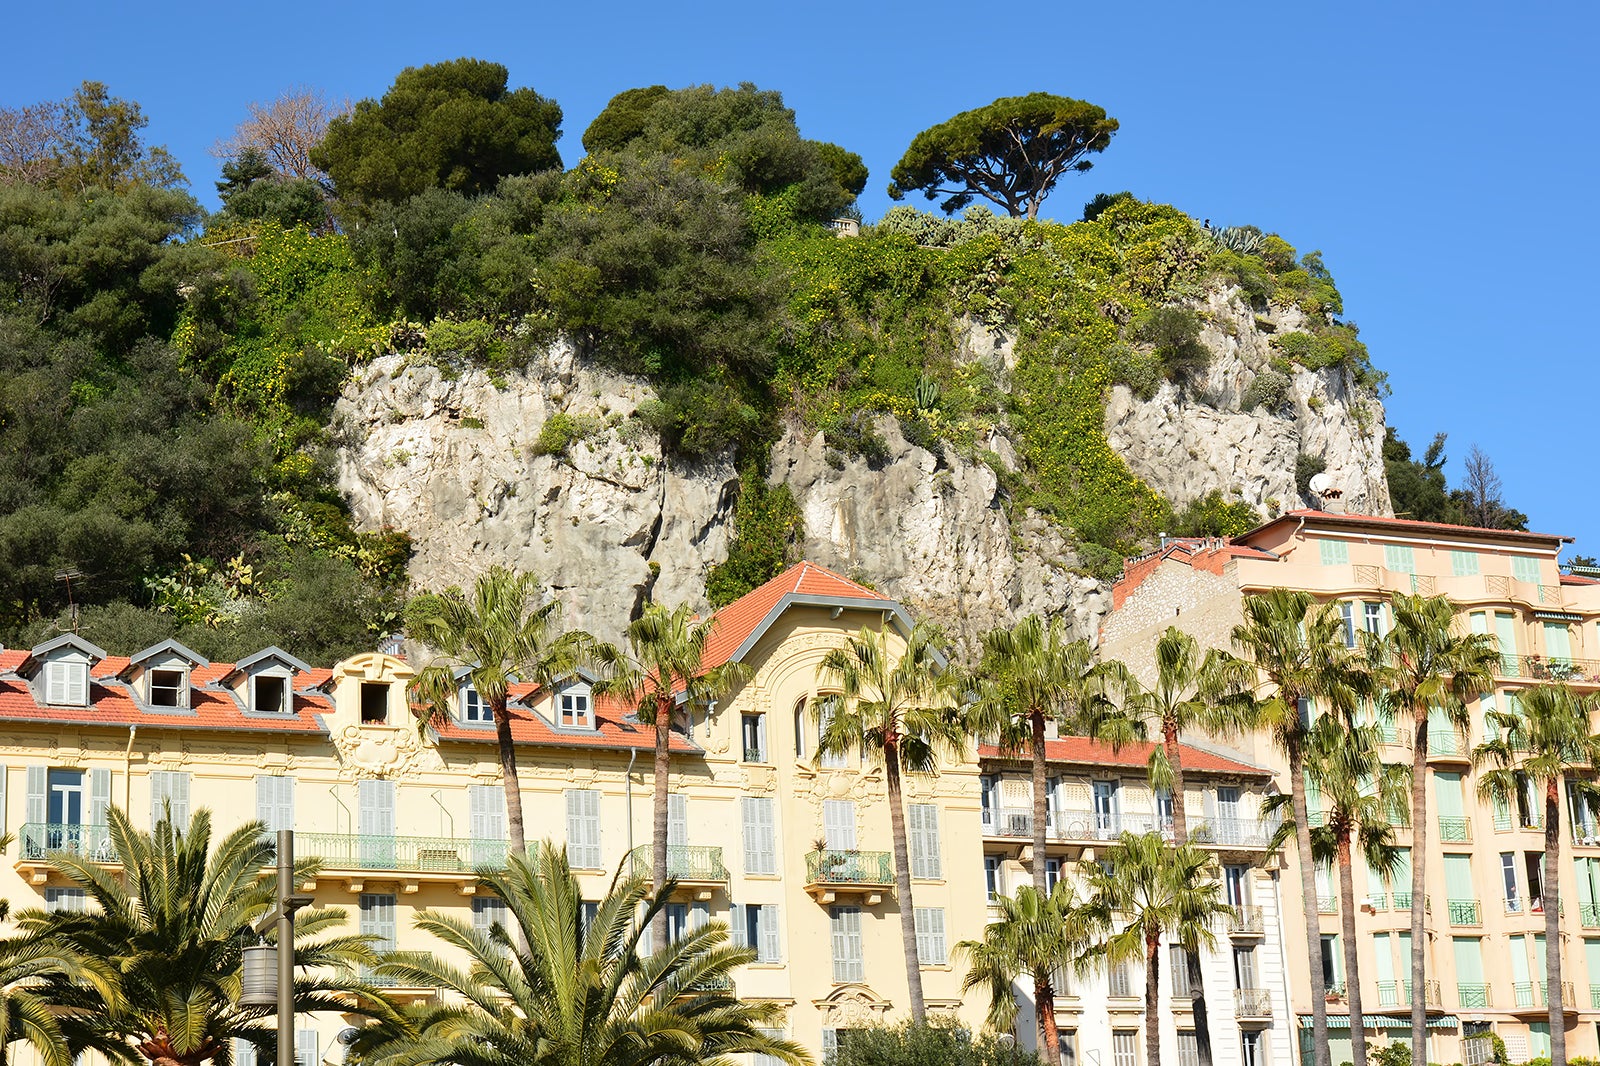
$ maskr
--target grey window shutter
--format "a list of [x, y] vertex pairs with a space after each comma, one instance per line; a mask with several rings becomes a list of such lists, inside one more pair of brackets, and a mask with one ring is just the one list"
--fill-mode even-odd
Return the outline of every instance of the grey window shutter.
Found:
[[731, 938], [734, 945], [740, 947], [748, 946], [748, 939], [744, 905], [730, 901], [730, 922]]
[[941, 862], [939, 850], [938, 819], [938, 808], [933, 804], [911, 804], [909, 810], [912, 876], [925, 879], [938, 879], [941, 875]]
[[709, 904], [704, 902], [694, 902], [691, 906], [689, 928], [691, 932], [704, 928], [710, 919]]
[[321, 1060], [318, 1032], [313, 1028], [300, 1028], [295, 1032], [295, 1058], [296, 1066], [318, 1066]]
[[762, 797], [741, 797], [744, 831], [745, 873], [777, 874], [777, 864], [775, 830], [773, 815], [773, 800]]
[[[171, 795], [170, 773], [163, 771], [152, 771], [148, 776], [150, 786], [151, 804], [150, 826], [153, 830], [163, 819], [168, 801]], [[172, 822], [178, 824], [175, 817]]]
[[358, 782], [359, 832], [363, 836], [386, 837], [395, 835], [395, 784], [392, 780], [364, 779]]
[[279, 827], [277, 817], [278, 792], [277, 783], [278, 779], [269, 775], [256, 775], [256, 820], [262, 823], [268, 832], [275, 832]]
[[688, 825], [687, 796], [675, 793], [668, 793], [668, 847], [682, 847], [688, 845]]
[[90, 825], [103, 826], [108, 824], [108, 811], [111, 804], [112, 778], [110, 769], [91, 769], [90, 774]]
[[761, 942], [758, 948], [760, 961], [776, 963], [781, 961], [781, 952], [779, 936], [778, 905], [761, 905], [760, 912], [760, 923]]
[[293, 830], [295, 826], [295, 798], [296, 778], [289, 776], [277, 777], [277, 828]]
[[232, 1042], [233, 1062], [234, 1066], [256, 1066], [256, 1046], [245, 1039], [234, 1038]]
[[848, 800], [825, 800], [823, 805], [824, 809], [824, 833], [828, 849], [832, 851], [856, 851], [856, 817], [855, 802]]
[[595, 869], [601, 866], [599, 811], [599, 793], [591, 790], [568, 790], [566, 794], [568, 823], [568, 855], [570, 865], [582, 869]]
[[469, 785], [470, 829], [473, 839], [481, 841], [502, 841], [506, 839], [504, 808], [504, 792], [499, 786], [489, 785]]
[[29, 823], [41, 824], [46, 821], [47, 813], [48, 769], [45, 765], [29, 765], [26, 769], [26, 791], [25, 820]]

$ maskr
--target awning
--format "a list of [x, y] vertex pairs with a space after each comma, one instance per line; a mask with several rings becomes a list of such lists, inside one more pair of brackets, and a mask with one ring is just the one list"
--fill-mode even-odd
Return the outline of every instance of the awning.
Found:
[[1583, 621], [1584, 615], [1569, 612], [1551, 611], [1541, 611], [1537, 610], [1533, 612], [1534, 619], [1577, 623]]
[[[1366, 1028], [1410, 1029], [1410, 1017], [1378, 1014], [1363, 1014], [1363, 1021]], [[1430, 1029], [1458, 1029], [1460, 1024], [1458, 1018], [1452, 1015], [1435, 1015], [1427, 1017], [1426, 1026]], [[1330, 1014], [1326, 1016], [1329, 1029], [1349, 1029], [1349, 1014]], [[1301, 1028], [1308, 1030], [1313, 1027], [1313, 1019], [1311, 1015], [1299, 1015]]]

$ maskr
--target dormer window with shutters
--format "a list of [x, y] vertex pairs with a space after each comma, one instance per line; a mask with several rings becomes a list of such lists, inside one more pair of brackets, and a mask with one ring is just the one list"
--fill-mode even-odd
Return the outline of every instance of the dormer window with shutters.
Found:
[[63, 658], [45, 663], [44, 667], [45, 689], [45, 703], [55, 706], [88, 706], [88, 661], [72, 658]]
[[555, 697], [556, 724], [562, 729], [585, 730], [593, 730], [595, 726], [592, 691], [588, 684], [572, 684], [558, 691]]
[[91, 682], [90, 671], [93, 664], [105, 658], [106, 652], [74, 634], [66, 634], [31, 649], [27, 657], [18, 667], [18, 672], [31, 681], [38, 697], [48, 706], [65, 707], [87, 707], [91, 701]]

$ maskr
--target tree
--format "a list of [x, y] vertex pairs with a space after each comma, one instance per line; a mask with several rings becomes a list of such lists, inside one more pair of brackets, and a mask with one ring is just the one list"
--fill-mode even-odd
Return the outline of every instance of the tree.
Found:
[[[1239, 702], [1239, 721], [1266, 734], [1287, 759], [1303, 898], [1317, 898], [1305, 781], [1305, 749], [1312, 718], [1316, 711], [1351, 719], [1361, 694], [1368, 690], [1368, 678], [1346, 646], [1341, 620], [1333, 603], [1317, 605], [1308, 592], [1278, 588], [1243, 599], [1243, 622], [1232, 629], [1232, 643], [1258, 671], [1267, 691], [1246, 694]], [[1315, 1066], [1330, 1066], [1325, 999], [1326, 990], [1320, 966], [1321, 943], [1314, 916], [1305, 921], [1307, 956], [1310, 966]]]
[[1560, 918], [1561, 794], [1563, 783], [1589, 811], [1600, 809], [1600, 789], [1584, 771], [1600, 764], [1600, 734], [1591, 733], [1593, 717], [1600, 702], [1594, 694], [1578, 694], [1564, 684], [1545, 684], [1521, 691], [1520, 709], [1492, 710], [1485, 716], [1493, 735], [1474, 750], [1473, 761], [1480, 771], [1478, 789], [1481, 796], [1511, 803], [1524, 781], [1538, 789], [1544, 800], [1544, 866], [1541, 890], [1545, 924], [1547, 1000], [1552, 1066], [1567, 1066], [1563, 1005], [1561, 948], [1563, 943]]
[[332, 102], [321, 89], [295, 85], [268, 102], [253, 101], [247, 104], [247, 117], [236, 126], [233, 133], [214, 147], [213, 154], [225, 160], [238, 159], [247, 151], [258, 151], [275, 173], [285, 179], [298, 179], [326, 183], [327, 175], [311, 161], [312, 151], [325, 137], [329, 124], [336, 118], [348, 115], [352, 109], [348, 101]]
[[68, 107], [60, 101], [48, 101], [14, 108], [0, 108], [0, 183], [46, 184], [59, 172], [61, 149], [70, 133], [72, 120]]
[[1386, 477], [1394, 509], [1397, 516], [1420, 521], [1445, 522], [1454, 521], [1444, 472], [1446, 433], [1436, 434], [1420, 462], [1413, 459], [1411, 450], [1391, 426], [1387, 428], [1383, 449]]
[[419, 730], [453, 719], [463, 677], [489, 706], [495, 729], [506, 805], [510, 847], [515, 856], [527, 853], [521, 790], [508, 708], [508, 689], [513, 680], [536, 683], [544, 692], [579, 666], [593, 641], [586, 633], [563, 631], [560, 620], [562, 606], [558, 599], [535, 605], [539, 583], [536, 577], [495, 566], [477, 578], [470, 597], [458, 588], [417, 597], [407, 608], [410, 635], [436, 650], [439, 657], [416, 674], [411, 687], [426, 703], [418, 721]]
[[325, 190], [314, 180], [285, 178], [274, 169], [261, 149], [251, 146], [244, 148], [223, 163], [216, 187], [223, 206], [222, 218], [247, 220], [270, 219], [286, 229], [301, 224], [315, 230], [328, 224]]
[[1492, 459], [1475, 443], [1470, 449], [1464, 463], [1464, 477], [1460, 488], [1452, 493], [1452, 498], [1462, 510], [1467, 524], [1492, 529], [1526, 530], [1527, 516], [1507, 506], [1502, 497], [1503, 482], [1495, 470]]
[[[701, 622], [687, 603], [671, 609], [651, 601], [625, 631], [626, 650], [603, 647], [596, 653], [611, 673], [596, 688], [597, 694], [616, 696], [631, 705], [639, 720], [654, 728], [653, 775], [652, 884], [662, 901], [666, 897], [669, 874], [668, 856], [670, 741], [673, 714], [681, 703], [693, 708], [713, 702], [750, 677], [749, 667], [733, 660], [708, 668], [705, 662], [707, 643], [716, 628], [716, 617]], [[654, 910], [651, 929], [652, 944], [665, 944], [668, 939], [665, 907]]]
[[[1368, 1059], [1363, 1017], [1352, 864], [1353, 848], [1360, 848], [1369, 871], [1386, 878], [1396, 864], [1392, 828], [1406, 816], [1408, 769], [1401, 764], [1381, 761], [1382, 736], [1377, 724], [1359, 725], [1330, 714], [1317, 719], [1306, 741], [1306, 768], [1323, 801], [1320, 822], [1311, 827], [1313, 861], [1333, 864], [1338, 872], [1346, 989], [1354, 1066], [1366, 1066]], [[1295, 833], [1292, 816], [1281, 823], [1273, 847]], [[1269, 800], [1262, 814], [1281, 812], [1283, 795]], [[1413, 999], [1425, 1002], [1424, 986], [1413, 984]]]
[[[739, 1053], [767, 1055], [794, 1066], [808, 1066], [810, 1060], [795, 1044], [765, 1035], [762, 1028], [781, 1024], [783, 1009], [776, 1004], [735, 998], [730, 979], [736, 967], [754, 960], [754, 950], [730, 945], [723, 923], [710, 922], [644, 956], [638, 948], [642, 927], [667, 908], [665, 891], [652, 896], [642, 879], [621, 877], [590, 916], [562, 849], [545, 842], [532, 857], [513, 856], [503, 872], [484, 873], [483, 882], [505, 905], [507, 923], [481, 930], [449, 913], [428, 909], [416, 914], [415, 925], [451, 949], [448, 954], [422, 953], [388, 961], [381, 969], [405, 982], [450, 991], [394, 1021], [364, 1029], [353, 1050], [373, 1066], [456, 1066], [465, 1063], [538, 1063], [553, 1066], [678, 1066], [683, 1063], [722, 1062]], [[464, 967], [445, 960], [464, 956]], [[645, 922], [634, 920], [642, 904]]]
[[1193, 845], [1169, 846], [1157, 832], [1140, 835], [1125, 832], [1099, 859], [1080, 864], [1090, 896], [1087, 909], [1091, 920], [1107, 934], [1102, 950], [1108, 966], [1142, 961], [1145, 971], [1145, 1040], [1148, 1066], [1161, 1066], [1159, 1000], [1161, 955], [1169, 933], [1182, 944], [1208, 950], [1216, 943], [1212, 925], [1232, 912], [1221, 899], [1220, 884], [1212, 875], [1213, 856]]
[[955, 672], [945, 669], [938, 629], [920, 622], [906, 635], [903, 651], [895, 657], [885, 633], [864, 629], [844, 646], [831, 649], [818, 665], [819, 682], [839, 686], [839, 693], [818, 697], [813, 709], [821, 724], [819, 754], [844, 754], [852, 748], [883, 760], [892, 833], [897, 907], [899, 911], [912, 1019], [920, 1023], [926, 1015], [917, 950], [908, 843], [902, 795], [902, 773], [932, 773], [940, 753], [961, 751], [967, 734], [954, 707]]
[[928, 200], [945, 197], [939, 207], [947, 213], [964, 208], [976, 195], [992, 201], [1014, 217], [1036, 218], [1040, 204], [1064, 173], [1088, 171], [1093, 165], [1087, 154], [1103, 152], [1120, 126], [1116, 119], [1108, 117], [1102, 108], [1084, 101], [1038, 92], [1024, 96], [1001, 98], [987, 106], [963, 112], [917, 135], [891, 173], [890, 196], [899, 201], [910, 191], [920, 190]]
[[[1152, 788], [1172, 796], [1174, 843], [1182, 847], [1190, 840], [1185, 805], [1186, 788], [1181, 747], [1181, 735], [1198, 728], [1230, 733], [1243, 723], [1224, 721], [1231, 704], [1221, 698], [1249, 686], [1249, 669], [1238, 661], [1211, 648], [1202, 658], [1197, 640], [1190, 635], [1170, 625], [1155, 644], [1156, 683], [1148, 689], [1129, 676], [1118, 721], [1134, 725], [1140, 734], [1157, 731], [1162, 741], [1152, 748], [1147, 771]], [[1198, 945], [1184, 945], [1200, 1066], [1210, 1066], [1212, 1055], [1208, 1016]]]
[[1066, 990], [1056, 984], [1069, 968], [1082, 969], [1094, 935], [1071, 885], [1063, 880], [1048, 895], [1029, 885], [1019, 888], [1014, 897], [1000, 896], [996, 901], [1000, 916], [986, 925], [982, 941], [961, 941], [956, 950], [967, 957], [970, 966], [961, 986], [963, 994], [980, 986], [987, 989], [990, 999], [988, 1022], [993, 1029], [1010, 1032], [1018, 1009], [1013, 986], [1020, 976], [1031, 980], [1041, 1058], [1060, 1046], [1054, 999]]
[[1380, 641], [1368, 641], [1367, 648], [1381, 712], [1391, 720], [1408, 721], [1413, 731], [1410, 809], [1412, 827], [1411, 978], [1414, 994], [1411, 1006], [1412, 1047], [1425, 1047], [1426, 1004], [1424, 995], [1426, 933], [1424, 928], [1427, 854], [1427, 763], [1433, 717], [1440, 717], [1445, 727], [1465, 735], [1470, 726], [1469, 701], [1493, 689], [1493, 672], [1499, 658], [1491, 637], [1484, 634], [1458, 634], [1453, 624], [1460, 608], [1446, 597], [1395, 596], [1392, 603], [1392, 625]]
[[[34, 938], [0, 942], [0, 1062], [10, 1061], [10, 1046], [20, 1040], [32, 1045], [44, 1066], [70, 1066], [74, 1061], [74, 1049], [70, 1049], [48, 999], [40, 994], [41, 987], [49, 981], [60, 979], [82, 965], [71, 953], [56, 945]], [[11, 917], [9, 901], [0, 899], [0, 923]], [[10, 833], [0, 836], [0, 850], [6, 850], [16, 837]]]
[[176, 161], [164, 147], [147, 148], [138, 134], [149, 123], [138, 103], [111, 96], [105, 83], [85, 80], [68, 100], [37, 104], [15, 109], [0, 109], [0, 183], [22, 183], [54, 187], [71, 194], [95, 188], [116, 193], [141, 184], [172, 189], [186, 182]]
[[1010, 629], [996, 628], [983, 636], [984, 654], [976, 672], [978, 696], [970, 711], [973, 732], [997, 734], [1003, 751], [1029, 753], [1033, 791], [1032, 835], [1034, 844], [1033, 889], [1041, 897], [1048, 894], [1044, 861], [1048, 823], [1048, 786], [1045, 743], [1047, 724], [1065, 727], [1086, 717], [1102, 718], [1112, 709], [1106, 689], [1110, 679], [1123, 676], [1113, 667], [1096, 663], [1086, 641], [1068, 641], [1065, 623], [1059, 619], [1047, 624], [1037, 615], [1027, 616]]
[[332, 117], [323, 140], [308, 152], [308, 161], [328, 174], [340, 199], [365, 207], [377, 202], [398, 202], [432, 187], [473, 194], [491, 191], [502, 177], [561, 167], [556, 147], [562, 116], [560, 106], [529, 88], [508, 89], [508, 71], [502, 64], [464, 58], [402, 70], [381, 100], [362, 100], [350, 113]]
[[[276, 878], [261, 878], [261, 869], [273, 866], [273, 847], [261, 822], [248, 822], [221, 839], [212, 851], [210, 812], [199, 809], [185, 828], [164, 819], [150, 832], [135, 830], [120, 807], [109, 810], [109, 832], [120, 874], [86, 857], [61, 853], [50, 858], [52, 869], [85, 893], [91, 905], [82, 912], [29, 910], [16, 916], [23, 939], [8, 946], [44, 945], [78, 960], [72, 971], [45, 975], [36, 993], [55, 1010], [69, 1049], [93, 1048], [114, 1061], [144, 1061], [156, 1066], [201, 1066], [209, 1060], [228, 1060], [231, 1039], [245, 1039], [270, 1054], [276, 1048], [276, 1008], [238, 1004], [243, 946], [256, 940], [253, 927], [272, 910], [276, 897]], [[294, 984], [294, 1010], [363, 1013], [382, 1018], [393, 1013], [386, 1000], [365, 984], [342, 974], [377, 961], [364, 936], [325, 935], [345, 922], [343, 909], [321, 907], [296, 913], [295, 950], [299, 973]], [[314, 876], [314, 862], [297, 867], [296, 878]]]

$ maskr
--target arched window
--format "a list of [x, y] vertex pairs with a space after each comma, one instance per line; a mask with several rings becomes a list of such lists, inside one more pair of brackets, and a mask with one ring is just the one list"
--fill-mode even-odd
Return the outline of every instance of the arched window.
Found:
[[796, 703], [793, 711], [795, 755], [798, 760], [806, 758], [809, 748], [807, 741], [807, 730], [809, 707], [809, 701], [807, 697], [801, 696]]

